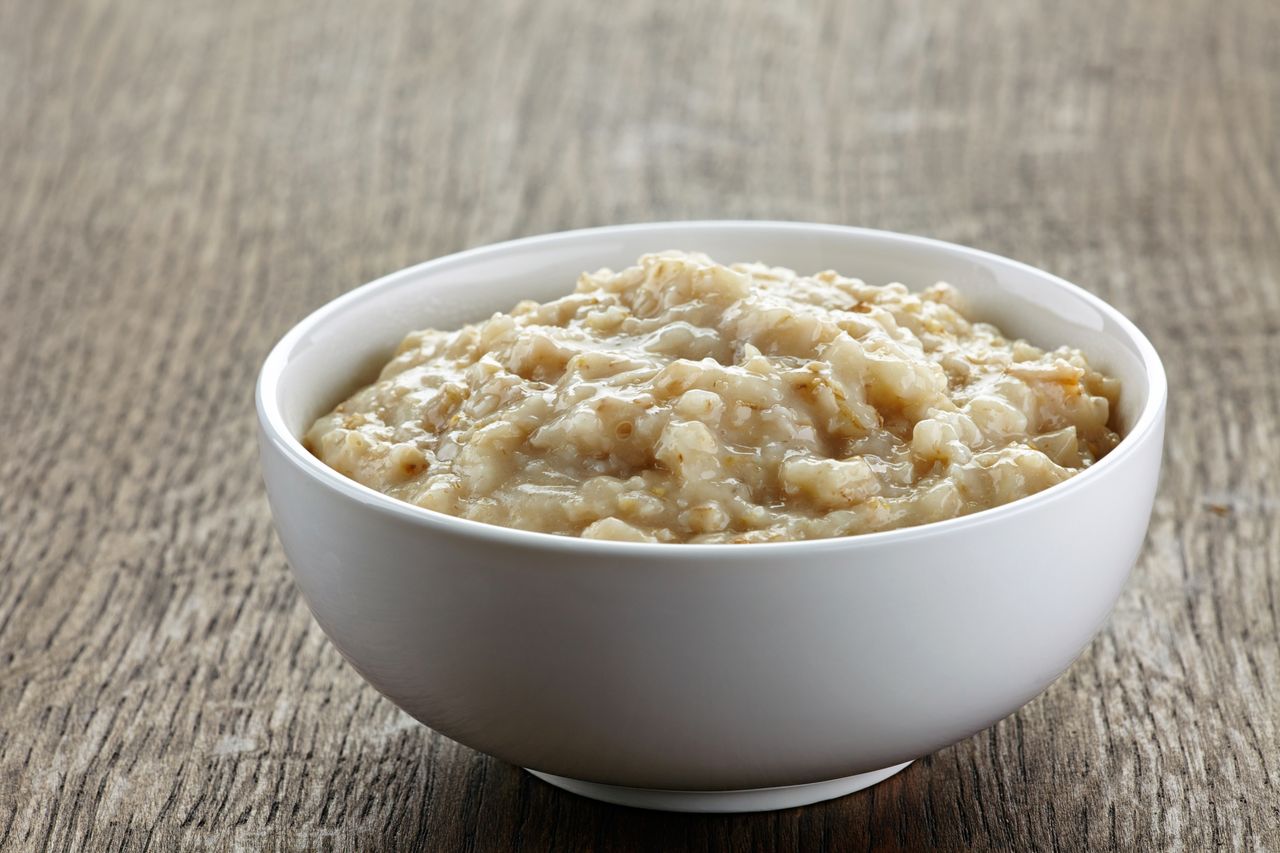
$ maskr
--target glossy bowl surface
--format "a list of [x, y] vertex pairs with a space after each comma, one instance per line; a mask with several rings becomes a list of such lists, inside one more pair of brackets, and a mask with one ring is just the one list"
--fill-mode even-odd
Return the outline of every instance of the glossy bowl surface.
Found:
[[[278, 535], [312, 613], [337, 648], [371, 684], [419, 721], [464, 744], [545, 775], [591, 786], [707, 792], [824, 783], [899, 765], [988, 727], [1042, 692], [1075, 658], [1107, 618], [1143, 543], [1159, 474], [1167, 383], [1158, 356], [1134, 324], [1096, 297], [1046, 272], [994, 255], [930, 239], [838, 226], [766, 222], [688, 222], [621, 226], [552, 234], [474, 249], [405, 269], [345, 294], [304, 319], [281, 340], [264, 363], [257, 392], [262, 468]], [[1070, 343], [1124, 383], [1119, 411], [1124, 440], [1090, 470], [1035, 496], [959, 519], [849, 538], [749, 545], [674, 545], [591, 541], [502, 528], [446, 516], [396, 501], [338, 475], [309, 454], [297, 440], [309, 423], [371, 377], [406, 331], [424, 327], [456, 327], [528, 298], [544, 301], [567, 291], [582, 270], [625, 266], [645, 252], [672, 248], [703, 251], [724, 262], [757, 260], [810, 273], [829, 268], [879, 284], [898, 280], [915, 289], [946, 279], [962, 291], [973, 315], [1044, 347]]]

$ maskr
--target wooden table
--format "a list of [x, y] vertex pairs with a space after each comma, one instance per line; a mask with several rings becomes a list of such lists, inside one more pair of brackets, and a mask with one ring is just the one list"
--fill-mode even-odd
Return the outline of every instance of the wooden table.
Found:
[[[0, 0], [0, 814], [0, 849], [100, 849], [763, 850], [973, 848], [1040, 850], [1280, 848], [1280, 5], [1270, 1], [1102, 3], [631, 3], [180, 0]], [[425, 258], [510, 237], [594, 224], [697, 217], [821, 220], [916, 232], [979, 246], [1057, 271], [1108, 299], [1144, 327], [1164, 356], [1172, 384], [1166, 467], [1147, 546], [1108, 626], [1062, 680], [1016, 715], [864, 793], [811, 808], [751, 816], [683, 817], [609, 807], [563, 793], [420, 728], [364, 684], [325, 641], [296, 592], [273, 532], [256, 464], [251, 388], [271, 343], [309, 310], [361, 282]]]

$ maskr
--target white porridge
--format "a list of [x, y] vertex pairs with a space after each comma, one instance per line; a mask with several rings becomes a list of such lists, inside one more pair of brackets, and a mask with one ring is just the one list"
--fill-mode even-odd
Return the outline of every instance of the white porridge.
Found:
[[574, 293], [544, 304], [529, 302], [457, 330], [409, 333], [377, 380], [316, 421], [304, 438], [307, 447], [334, 470], [386, 494], [431, 510], [514, 528], [602, 539], [668, 542], [756, 542], [834, 537], [913, 525], [959, 516], [1028, 496], [1077, 474], [1111, 450], [1120, 439], [1108, 425], [1120, 384], [1093, 370], [1074, 348], [1047, 352], [964, 317], [956, 290], [941, 282], [916, 295], [900, 284], [875, 286], [828, 271], [810, 277], [758, 264], [721, 265], [700, 254], [669, 252], [644, 256], [630, 269], [583, 274]]

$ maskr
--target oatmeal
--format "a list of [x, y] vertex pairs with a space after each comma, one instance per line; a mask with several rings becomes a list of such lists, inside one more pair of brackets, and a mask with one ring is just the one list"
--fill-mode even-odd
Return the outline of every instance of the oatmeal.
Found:
[[720, 265], [704, 255], [669, 252], [644, 256], [630, 269], [583, 274], [574, 293], [544, 304], [529, 301], [460, 330], [409, 333], [377, 381], [314, 422], [304, 444], [327, 465], [360, 483], [421, 507], [492, 524], [590, 538], [654, 542], [755, 542], [835, 537], [926, 523], [994, 507], [1038, 492], [1080, 472], [1111, 450], [1120, 439], [1108, 425], [1119, 383], [1091, 369], [1080, 351], [1063, 347], [1049, 353], [964, 316], [957, 291], [941, 282], [918, 294], [899, 284], [875, 286], [828, 271], [811, 276], [757, 264]]

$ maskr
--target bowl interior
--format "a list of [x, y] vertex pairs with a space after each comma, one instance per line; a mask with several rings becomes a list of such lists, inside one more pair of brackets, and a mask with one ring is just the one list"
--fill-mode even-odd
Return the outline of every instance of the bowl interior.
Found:
[[1007, 334], [1022, 337], [1043, 348], [1067, 344], [1081, 349], [1096, 367], [1122, 380], [1122, 391], [1117, 420], [1123, 435], [1135, 426], [1151, 395], [1155, 355], [1133, 325], [1093, 296], [1044, 272], [1004, 258], [925, 238], [850, 228], [789, 223], [697, 222], [602, 228], [536, 237], [464, 252], [400, 271], [349, 293], [318, 310], [295, 328], [272, 353], [263, 372], [263, 395], [294, 438], [363, 383], [371, 381], [406, 332], [426, 327], [451, 328], [510, 308], [521, 299], [545, 301], [570, 292], [581, 271], [625, 267], [647, 252], [669, 249], [701, 250], [721, 262], [759, 261], [808, 274], [829, 269], [876, 284], [902, 282], [915, 291], [944, 280], [961, 290], [972, 317], [997, 324]]

